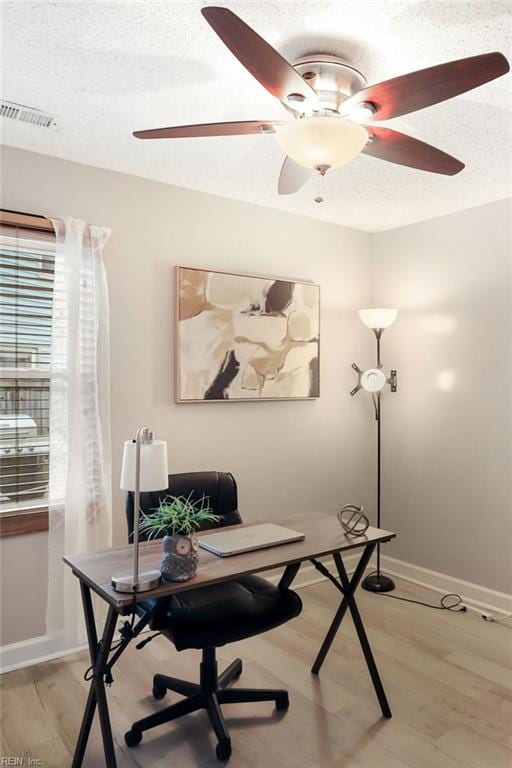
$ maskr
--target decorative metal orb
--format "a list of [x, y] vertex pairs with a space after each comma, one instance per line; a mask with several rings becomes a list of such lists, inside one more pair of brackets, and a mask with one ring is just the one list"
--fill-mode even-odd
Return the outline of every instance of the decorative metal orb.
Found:
[[351, 504], [346, 504], [338, 513], [338, 519], [346, 534], [350, 536], [360, 536], [364, 534], [368, 528], [370, 524], [368, 519], [364, 513], [364, 506], [360, 506]]

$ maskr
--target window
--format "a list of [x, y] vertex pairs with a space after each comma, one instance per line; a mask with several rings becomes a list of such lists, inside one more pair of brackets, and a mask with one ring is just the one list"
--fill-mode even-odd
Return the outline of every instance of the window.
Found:
[[[8, 225], [5, 224], [6, 213], [2, 212], [0, 220], [0, 516], [25, 515], [30, 511], [46, 509], [49, 474], [49, 386], [54, 263], [54, 238], [51, 231], [51, 223], [43, 219], [44, 227], [38, 228], [34, 223], [40, 218], [23, 216], [33, 222], [20, 221], [11, 213]], [[22, 532], [18, 521], [15, 532]]]

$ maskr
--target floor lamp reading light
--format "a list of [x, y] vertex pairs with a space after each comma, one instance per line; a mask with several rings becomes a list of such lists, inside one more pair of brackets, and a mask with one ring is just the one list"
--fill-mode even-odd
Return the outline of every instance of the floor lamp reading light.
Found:
[[[380, 356], [380, 342], [383, 331], [395, 321], [398, 313], [396, 309], [385, 308], [359, 309], [360, 320], [375, 333], [377, 345], [377, 367], [363, 371], [353, 362], [352, 367], [358, 375], [358, 382], [355, 388], [349, 393], [353, 396], [361, 389], [371, 393], [375, 411], [375, 417], [377, 424], [377, 528], [381, 526], [381, 392], [388, 383], [392, 392], [397, 392], [397, 370], [391, 370], [388, 379], [383, 371]], [[368, 591], [377, 592], [388, 592], [395, 589], [395, 585], [392, 579], [382, 573], [380, 566], [380, 544], [377, 544], [377, 568], [375, 572], [365, 577], [361, 586]]]
[[132, 575], [116, 576], [112, 577], [112, 586], [116, 591], [125, 592], [143, 592], [153, 589], [159, 585], [161, 576], [160, 571], [156, 570], [139, 573], [139, 535], [140, 493], [166, 489], [168, 485], [167, 442], [153, 439], [153, 432], [145, 426], [138, 429], [134, 441], [125, 441], [122, 466], [120, 488], [134, 493], [133, 537], [134, 548], [133, 553], [133, 570]]

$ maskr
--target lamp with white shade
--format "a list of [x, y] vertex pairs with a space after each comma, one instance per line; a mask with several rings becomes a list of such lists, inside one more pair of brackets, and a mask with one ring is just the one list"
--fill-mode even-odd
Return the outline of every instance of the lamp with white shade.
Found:
[[[369, 308], [359, 310], [359, 315], [362, 322], [375, 333], [377, 345], [377, 366], [363, 371], [353, 362], [352, 367], [358, 375], [358, 382], [356, 386], [351, 392], [352, 396], [362, 389], [370, 393], [373, 401], [377, 426], [377, 528], [381, 527], [381, 423], [382, 419], [381, 400], [381, 394], [387, 384], [389, 384], [391, 392], [397, 392], [397, 370], [391, 370], [388, 378], [382, 369], [380, 354], [380, 343], [383, 331], [395, 322], [399, 310], [390, 308]], [[370, 574], [363, 580], [362, 585], [367, 591], [378, 592], [388, 592], [395, 589], [395, 585], [391, 578], [381, 572], [380, 561], [380, 544], [377, 544], [377, 567], [375, 573]]]
[[167, 442], [153, 439], [153, 434], [148, 426], [138, 428], [134, 441], [125, 441], [124, 446], [120, 488], [134, 493], [133, 538], [134, 545], [133, 558], [133, 570], [132, 575], [112, 576], [112, 586], [116, 591], [125, 592], [142, 592], [150, 590], [159, 585], [161, 576], [160, 571], [155, 570], [139, 573], [139, 536], [140, 492], [164, 490], [168, 487]]
[[363, 309], [359, 310], [359, 315], [362, 322], [371, 329], [382, 331], [394, 323], [398, 314], [398, 310], [390, 308], [372, 308], [370, 309]]

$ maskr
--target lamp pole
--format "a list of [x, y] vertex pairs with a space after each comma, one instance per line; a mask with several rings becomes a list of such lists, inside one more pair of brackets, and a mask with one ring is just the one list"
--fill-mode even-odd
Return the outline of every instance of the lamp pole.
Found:
[[[381, 520], [381, 394], [379, 390], [376, 396], [377, 401], [376, 406], [377, 434], [377, 527], [380, 528]], [[383, 329], [374, 329], [377, 347], [377, 368], [381, 369], [382, 366], [380, 356], [380, 341]], [[377, 575], [380, 576], [380, 541], [377, 546]]]
[[[381, 392], [379, 391], [373, 394], [375, 409], [375, 417], [377, 425], [377, 527], [381, 528], [381, 429], [382, 423]], [[365, 577], [361, 584], [365, 590], [373, 592], [388, 592], [395, 589], [395, 585], [391, 578], [381, 573], [381, 559], [380, 542], [377, 545], [377, 563], [376, 572], [370, 574]], [[382, 366], [380, 356], [380, 341], [384, 329], [380, 328], [373, 329], [376, 338], [377, 352], [377, 369], [381, 370]]]
[[[381, 392], [388, 383], [392, 393], [397, 391], [397, 371], [392, 369], [388, 379], [382, 370], [380, 343], [383, 331], [393, 322], [397, 314], [397, 310], [387, 309], [368, 309], [359, 311], [361, 319], [365, 325], [373, 330], [376, 340], [377, 363], [376, 368], [363, 371], [353, 362], [352, 367], [358, 375], [358, 382], [350, 394], [355, 395], [361, 388], [371, 393], [374, 407], [377, 430], [377, 528], [381, 527], [381, 477], [382, 463], [381, 459], [382, 413]], [[377, 544], [377, 570], [364, 578], [362, 585], [365, 590], [375, 592], [388, 592], [395, 589], [395, 585], [391, 578], [381, 572], [381, 561], [380, 544]]]
[[141, 443], [151, 444], [152, 440], [152, 435], [147, 426], [138, 428], [135, 439], [136, 448], [135, 463], [135, 477], [133, 527], [133, 541], [134, 545], [133, 562], [133, 590], [137, 591], [139, 584], [139, 529], [140, 507], [140, 474], [141, 452]]

